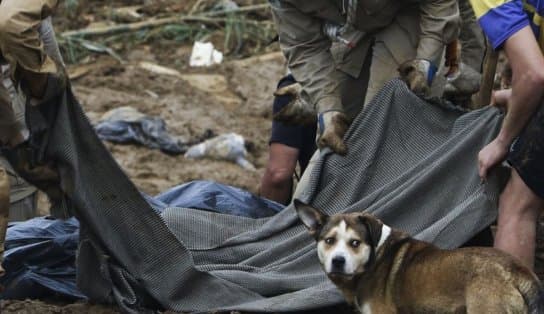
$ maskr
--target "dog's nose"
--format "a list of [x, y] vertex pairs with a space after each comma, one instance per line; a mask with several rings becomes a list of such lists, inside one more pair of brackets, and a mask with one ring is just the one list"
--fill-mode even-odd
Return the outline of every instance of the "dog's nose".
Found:
[[332, 261], [333, 270], [343, 270], [343, 268], [345, 264], [345, 258], [342, 256], [337, 256], [333, 258]]

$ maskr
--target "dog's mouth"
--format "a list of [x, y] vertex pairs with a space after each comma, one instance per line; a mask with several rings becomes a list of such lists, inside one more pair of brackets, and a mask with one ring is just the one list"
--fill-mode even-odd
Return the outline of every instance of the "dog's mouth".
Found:
[[354, 274], [349, 274], [344, 272], [338, 271], [332, 271], [327, 274], [330, 278], [334, 280], [335, 279], [348, 280], [352, 278], [353, 278]]

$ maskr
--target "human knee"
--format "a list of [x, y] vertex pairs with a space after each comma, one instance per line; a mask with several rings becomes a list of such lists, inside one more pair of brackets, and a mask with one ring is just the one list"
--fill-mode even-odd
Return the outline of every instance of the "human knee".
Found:
[[275, 186], [280, 186], [289, 182], [292, 180], [293, 173], [294, 172], [289, 169], [284, 167], [280, 167], [268, 166], [266, 169], [265, 176], [270, 184], [274, 185]]
[[502, 193], [500, 199], [500, 214], [502, 215], [531, 217], [536, 220], [540, 214], [544, 211], [544, 199], [535, 194], [525, 183], [516, 171], [514, 169], [506, 187]]

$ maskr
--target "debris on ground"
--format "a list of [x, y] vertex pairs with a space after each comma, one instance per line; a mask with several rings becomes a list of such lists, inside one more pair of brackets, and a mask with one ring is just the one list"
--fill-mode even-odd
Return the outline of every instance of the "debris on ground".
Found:
[[[105, 112], [128, 105], [144, 115], [163, 118], [168, 132], [175, 137], [194, 139], [211, 129], [216, 134], [238, 133], [255, 146], [248, 150], [246, 159], [258, 170], [250, 172], [232, 162], [207, 158], [187, 159], [169, 155], [158, 150], [139, 145], [121, 145], [108, 141], [104, 142], [119, 164], [140, 190], [152, 196], [183, 183], [198, 180], [211, 180], [256, 193], [267, 158], [268, 139], [271, 125], [272, 100], [276, 82], [285, 74], [285, 63], [276, 42], [270, 43], [276, 34], [267, 0], [241, 0], [225, 1], [225, 5], [215, 7], [220, 1], [198, 0], [145, 0], [130, 8], [125, 0], [101, 1], [70, 1], [61, 2], [52, 19], [75, 94], [93, 124], [97, 126]], [[0, 313], [120, 313], [117, 306], [99, 306], [88, 303], [71, 303], [48, 299], [38, 300], [3, 300], [0, 305]], [[209, 42], [224, 54], [222, 63], [211, 67], [191, 67], [189, 63], [194, 41]], [[40, 210], [48, 208], [47, 202], [42, 203]], [[156, 70], [170, 69], [166, 74]], [[239, 8], [230, 7], [234, 2]]]
[[123, 106], [106, 112], [102, 117], [101, 122], [94, 128], [100, 139], [117, 143], [137, 143], [153, 149], [159, 149], [166, 153], [175, 155], [185, 153], [189, 146], [202, 141], [213, 136], [213, 132], [209, 130], [197, 138], [190, 140], [180, 137], [175, 137], [168, 133], [165, 122], [162, 118], [146, 115], [129, 106]]
[[226, 134], [223, 134], [200, 143], [193, 146], [188, 149], [184, 156], [188, 158], [196, 159], [201, 158], [207, 158], [232, 161], [236, 163], [243, 168], [247, 170], [256, 171], [255, 167], [246, 159], [248, 154], [245, 145], [245, 140], [241, 135], [234, 133], [230, 133]]
[[197, 40], [194, 44], [190, 59], [189, 64], [194, 67], [200, 67], [204, 66], [205, 67], [221, 63], [223, 59], [223, 54], [219, 51], [215, 49], [212, 43], [206, 42], [198, 42]]

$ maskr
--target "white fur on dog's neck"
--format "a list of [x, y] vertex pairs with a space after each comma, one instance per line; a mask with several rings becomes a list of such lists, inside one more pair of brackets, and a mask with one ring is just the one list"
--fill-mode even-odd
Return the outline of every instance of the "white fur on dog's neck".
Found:
[[379, 249], [382, 244], [383, 246], [383, 244], [389, 236], [391, 232], [391, 228], [388, 226], [384, 224], [382, 226], [381, 235], [380, 239], [376, 248], [377, 249]]

